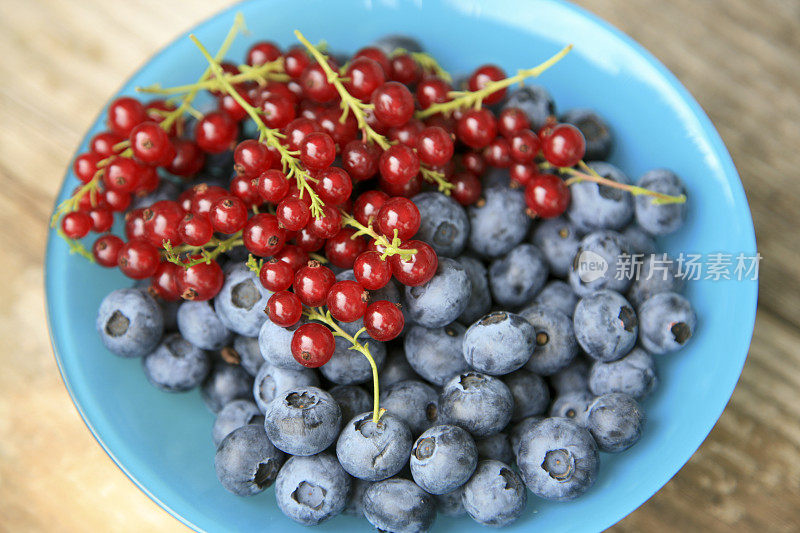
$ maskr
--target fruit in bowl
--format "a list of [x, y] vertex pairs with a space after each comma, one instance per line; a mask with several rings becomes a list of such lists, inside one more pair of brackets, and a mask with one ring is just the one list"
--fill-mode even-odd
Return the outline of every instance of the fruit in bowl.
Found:
[[[217, 474], [224, 487], [238, 494], [259, 492], [278, 480], [278, 508], [305, 525], [327, 520], [347, 507], [359, 508], [379, 528], [396, 528], [414, 514], [426, 528], [434, 517], [434, 499], [415, 495], [463, 491], [455, 500], [479, 523], [510, 524], [525, 508], [518, 491], [523, 483], [539, 498], [569, 500], [590, 490], [600, 471], [598, 451], [622, 451], [635, 443], [643, 431], [643, 410], [613, 370], [632, 368], [625, 360], [639, 336], [639, 314], [644, 312], [649, 351], [661, 353], [690, 342], [696, 326], [694, 311], [669, 278], [639, 290], [640, 304], [629, 303], [631, 280], [620, 274], [620, 258], [633, 257], [634, 243], [620, 232], [635, 218], [655, 232], [675, 230], [685, 217], [683, 187], [672, 173], [667, 188], [631, 186], [618, 169], [582, 163], [587, 147], [611, 129], [595, 113], [593, 130], [578, 112], [575, 125], [536, 115], [537, 109], [554, 107], [545, 89], [512, 89], [513, 84], [557, 66], [568, 47], [540, 66], [509, 77], [496, 65], [477, 67], [461, 93], [441, 89], [446, 73], [426, 54], [369, 47], [355, 54], [344, 71], [299, 33], [302, 50], [236, 68], [222, 63], [195, 41], [208, 62], [208, 74], [196, 84], [177, 89], [150, 87], [150, 91], [175, 91], [181, 98], [163, 108], [148, 121], [129, 97], [112, 103], [109, 133], [129, 136], [115, 143], [81, 190], [56, 213], [64, 234], [79, 251], [73, 213], [101, 208], [97, 196], [136, 194], [136, 206], [125, 215], [125, 241], [92, 248], [98, 262], [118, 246], [117, 266], [132, 279], [149, 279], [149, 290], [127, 289], [152, 305], [133, 307], [112, 291], [98, 320], [99, 335], [111, 340], [138, 332], [138, 323], [148, 323], [147, 342], [132, 342], [143, 353], [147, 378], [162, 389], [179, 390], [199, 384], [208, 408], [216, 412], [235, 402], [257, 400], [266, 417], [241, 415], [242, 427], [267, 427], [263, 435], [219, 422], [232, 431], [219, 443]], [[433, 360], [406, 359], [422, 378], [408, 371], [412, 384], [444, 386], [412, 421], [380, 408], [380, 369], [385, 358], [412, 329], [418, 331], [415, 349]], [[580, 386], [541, 401], [529, 416], [509, 425], [514, 412], [532, 400], [519, 381], [558, 384], [571, 367], [589, 364], [606, 373], [605, 391], [595, 398], [587, 377], [575, 379]], [[561, 293], [578, 306], [537, 302], [553, 264], [571, 256]], [[501, 465], [456, 461], [462, 468], [423, 466], [438, 455], [444, 465], [475, 447]], [[371, 385], [372, 401], [351, 406], [331, 393], [337, 388]], [[183, 115], [193, 98], [211, 92], [214, 103], [191, 128]], [[476, 506], [474, 499], [492, 491], [491, 472], [505, 485], [497, 509]], [[360, 501], [347, 501], [351, 476], [373, 483]], [[528, 242], [548, 220], [565, 225], [572, 244], [560, 232]], [[492, 443], [502, 442], [506, 431], [516, 436], [515, 454], [496, 454]], [[404, 78], [393, 70], [395, 64], [429, 71], [424, 79]], [[256, 360], [232, 347], [236, 338], [255, 340]], [[182, 168], [178, 149], [185, 144], [202, 163]], [[269, 58], [275, 46], [259, 42], [247, 56]], [[572, 209], [571, 190], [586, 188], [584, 209]], [[455, 444], [435, 442], [448, 433], [462, 435]], [[468, 320], [461, 318], [474, 302], [483, 307]], [[252, 369], [264, 377], [255, 391]], [[150, 158], [151, 152], [165, 152], [173, 158]], [[180, 176], [179, 187], [169, 187], [170, 176]], [[291, 71], [294, 61], [306, 61], [304, 68]], [[161, 340], [160, 331], [177, 331]]]

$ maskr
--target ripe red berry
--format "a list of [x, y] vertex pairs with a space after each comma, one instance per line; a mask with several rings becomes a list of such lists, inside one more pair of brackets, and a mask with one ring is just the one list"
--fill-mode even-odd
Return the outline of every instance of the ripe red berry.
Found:
[[218, 186], [210, 186], [204, 183], [193, 186], [193, 191], [191, 203], [191, 212], [198, 216], [209, 218], [209, 214], [212, 206], [218, 199], [228, 196], [228, 191]]
[[571, 167], [577, 165], [583, 158], [586, 149], [585, 140], [579, 129], [570, 124], [559, 124], [552, 129], [542, 142], [542, 151], [545, 158], [550, 164], [559, 167]]
[[393, 273], [396, 279], [401, 283], [408, 286], [418, 286], [426, 283], [435, 275], [438, 265], [438, 258], [432, 247], [423, 241], [415, 240], [410, 240], [400, 245], [400, 248], [407, 250], [415, 249], [418, 251], [408, 259], [404, 259], [399, 255], [393, 255], [389, 258]]
[[512, 135], [509, 140], [510, 146], [510, 157], [515, 161], [521, 163], [529, 163], [533, 161], [538, 153], [540, 148], [540, 142], [539, 137], [530, 130], [525, 129], [517, 132]]
[[103, 181], [105, 188], [125, 193], [129, 193], [135, 190], [137, 186], [141, 172], [141, 167], [132, 159], [115, 156], [108, 164], [103, 175]]
[[248, 139], [239, 143], [234, 150], [234, 170], [239, 174], [249, 178], [257, 177], [263, 172], [269, 169], [272, 164], [272, 156], [265, 145], [253, 139]]
[[158, 187], [160, 183], [160, 178], [155, 166], [140, 166], [139, 178], [136, 186], [135, 193], [139, 195], [146, 195], [155, 191]]
[[306, 66], [300, 76], [300, 83], [303, 88], [303, 92], [306, 97], [318, 103], [325, 103], [330, 101], [337, 97], [338, 93], [335, 87], [327, 81], [327, 75], [319, 64], [315, 62]]
[[397, 185], [402, 185], [407, 183], [420, 172], [420, 162], [418, 157], [414, 150], [404, 145], [393, 145], [383, 152], [379, 160], [379, 169], [382, 177], [386, 182]]
[[[174, 104], [165, 101], [161, 99], [157, 99], [147, 103], [145, 106], [145, 113], [148, 120], [158, 124], [162, 124], [166, 117], [164, 113], [174, 112], [176, 108]], [[179, 127], [182, 127], [184, 122], [182, 117], [174, 121], [166, 132], [171, 138], [178, 134]]]
[[159, 264], [151, 280], [151, 289], [161, 298], [168, 301], [177, 301], [182, 297], [178, 286], [178, 278], [181, 274], [182, 267], [170, 262], [164, 261]]
[[384, 300], [380, 300], [373, 303], [368, 306], [365, 312], [364, 319], [364, 326], [368, 335], [377, 341], [384, 342], [391, 340], [399, 336], [403, 329], [405, 323], [403, 314], [398, 305], [392, 302]]
[[208, 112], [203, 118], [197, 122], [195, 129], [195, 140], [198, 146], [208, 153], [220, 153], [231, 148], [235, 140], [238, 133], [238, 127], [236, 122], [225, 112]]
[[310, 233], [315, 236], [324, 239], [330, 238], [337, 234], [341, 227], [341, 215], [336, 207], [330, 205], [326, 205], [322, 207], [323, 215], [312, 219], [308, 224], [307, 228]]
[[403, 241], [411, 239], [419, 229], [421, 222], [421, 216], [418, 208], [411, 200], [401, 197], [395, 197], [388, 200], [384, 203], [379, 212], [376, 221], [376, 225], [379, 232], [392, 240], [395, 230], [397, 231], [397, 237]]
[[[468, 81], [468, 87], [470, 91], [475, 91], [480, 90], [487, 86], [490, 82], [502, 80], [506, 77], [505, 72], [497, 66], [489, 64], [490, 65], [484, 65], [476, 69], [470, 77]], [[501, 101], [504, 97], [507, 89], [503, 88], [488, 95], [482, 102], [486, 105], [492, 105]]]
[[358, 134], [358, 124], [357, 120], [352, 113], [348, 113], [344, 121], [340, 121], [343, 112], [337, 107], [333, 107], [322, 111], [319, 116], [318, 121], [320, 126], [323, 131], [332, 137], [338, 149], [339, 149], [355, 139]]
[[[247, 112], [235, 98], [230, 94], [219, 94], [217, 101], [217, 106], [218, 110], [222, 111], [229, 115], [234, 121], [241, 121], [247, 116]], [[242, 91], [237, 91], [246, 101], [250, 99], [246, 94], [242, 94]]]
[[248, 218], [248, 212], [247, 207], [243, 201], [237, 197], [229, 194], [218, 199], [213, 203], [209, 212], [209, 220], [216, 231], [226, 234], [231, 234], [236, 232], [243, 228]]
[[327, 295], [326, 302], [327, 307], [333, 318], [341, 322], [352, 322], [363, 316], [369, 300], [369, 296], [365, 289], [356, 281], [349, 280], [337, 281], [332, 285]]
[[201, 148], [194, 142], [190, 140], [177, 138], [171, 140], [175, 153], [171, 163], [165, 169], [172, 174], [183, 177], [188, 177], [192, 176], [201, 170], [205, 163], [205, 154]]
[[203, 301], [211, 299], [218, 294], [224, 282], [224, 275], [222, 270], [218, 263], [213, 260], [209, 262], [204, 262], [185, 268], [179, 267], [177, 279], [177, 287], [183, 299], [195, 301]]
[[408, 85], [414, 85], [420, 80], [422, 73], [420, 66], [409, 54], [403, 53], [391, 58], [390, 62], [391, 66], [391, 72], [389, 75], [392, 81], [396, 81]]
[[259, 278], [262, 285], [267, 289], [274, 292], [287, 290], [293, 284], [295, 273], [290, 264], [275, 258], [272, 258], [263, 264], [259, 272]]
[[143, 279], [151, 277], [155, 272], [160, 262], [160, 257], [158, 249], [148, 242], [141, 239], [134, 239], [125, 243], [120, 249], [118, 255], [118, 265], [123, 274], [132, 279]]
[[535, 177], [538, 175], [538, 168], [535, 164], [513, 163], [509, 170], [509, 174], [512, 181], [511, 185], [518, 184], [524, 187]]
[[214, 230], [212, 225], [208, 218], [194, 215], [190, 212], [185, 214], [178, 227], [179, 235], [182, 241], [191, 246], [201, 246], [209, 242], [213, 235]]
[[314, 120], [301, 116], [293, 120], [285, 127], [283, 132], [286, 136], [285, 141], [288, 149], [294, 151], [299, 149], [302, 141], [309, 133], [321, 131], [320, 125]]
[[257, 66], [277, 60], [281, 55], [280, 48], [274, 43], [267, 41], [256, 42], [248, 51], [246, 58], [247, 64], [251, 66]]
[[418, 137], [416, 146], [418, 157], [422, 162], [432, 166], [439, 166], [444, 165], [452, 158], [454, 150], [454, 142], [450, 135], [443, 129], [436, 126], [425, 128]]
[[177, 202], [170, 200], [162, 200], [145, 209], [142, 214], [144, 221], [145, 238], [156, 248], [161, 248], [164, 240], [169, 240], [173, 246], [181, 245], [182, 241], [180, 236], [179, 227], [185, 213]]
[[336, 282], [334, 273], [328, 268], [317, 261], [313, 260], [306, 265], [300, 268], [295, 275], [293, 284], [294, 292], [304, 304], [313, 307], [318, 307], [324, 305], [326, 301], [327, 295], [331, 287]]
[[97, 207], [89, 210], [89, 215], [92, 221], [92, 231], [99, 233], [103, 233], [109, 231], [113, 225], [114, 219], [113, 213], [109, 208]]
[[300, 326], [294, 333], [291, 342], [291, 350], [294, 358], [302, 365], [309, 368], [317, 368], [327, 363], [330, 359], [335, 349], [335, 340], [330, 330], [326, 326], [314, 322]]
[[92, 220], [89, 214], [83, 211], [74, 211], [64, 216], [61, 221], [61, 228], [66, 236], [71, 239], [80, 239], [86, 236], [92, 228]]
[[366, 242], [360, 237], [353, 238], [355, 230], [351, 228], [342, 228], [335, 236], [327, 240], [325, 247], [325, 254], [331, 264], [340, 268], [351, 269], [357, 256], [366, 249]]
[[100, 156], [103, 158], [109, 157], [118, 153], [113, 147], [126, 139], [124, 137], [113, 132], [106, 131], [96, 134], [90, 141], [89, 147], [91, 152]]
[[559, 216], [564, 213], [570, 202], [570, 193], [569, 188], [564, 181], [560, 177], [550, 174], [539, 174], [532, 179], [525, 188], [525, 201], [529, 208], [538, 216], [545, 218], [551, 218]]
[[388, 75], [391, 69], [390, 61], [385, 53], [380, 48], [369, 46], [371, 47], [365, 47], [356, 52], [353, 57], [356, 58], [368, 58], [377, 62], [381, 67], [384, 73]]
[[495, 137], [483, 150], [483, 157], [487, 164], [494, 167], [501, 168], [506, 168], [510, 166], [512, 161], [510, 154], [510, 148], [509, 143], [504, 137]]
[[319, 172], [316, 177], [318, 181], [313, 186], [315, 191], [323, 202], [327, 205], [334, 206], [338, 206], [346, 202], [352, 192], [353, 186], [349, 175], [342, 169], [338, 167], [329, 167]]
[[282, 200], [288, 193], [290, 184], [283, 172], [279, 170], [271, 169], [262, 173], [258, 179], [257, 190], [263, 200], [270, 203], [276, 204]]
[[273, 258], [288, 264], [292, 270], [292, 275], [308, 263], [309, 259], [308, 253], [304, 249], [297, 245], [287, 244], [280, 251], [273, 255]]
[[108, 109], [107, 118], [107, 124], [110, 130], [120, 136], [127, 137], [135, 126], [147, 119], [144, 107], [138, 100], [130, 97], [120, 97], [111, 102]]
[[420, 192], [422, 188], [422, 180], [421, 175], [417, 174], [407, 182], [402, 184], [390, 183], [382, 177], [379, 180], [379, 186], [381, 190], [391, 196], [399, 196], [409, 198], [414, 196]]
[[374, 113], [377, 119], [387, 126], [399, 126], [410, 120], [414, 112], [414, 98], [406, 86], [397, 82], [386, 82], [379, 87], [372, 93], [371, 102], [374, 106]]
[[311, 170], [321, 170], [330, 166], [335, 159], [336, 153], [336, 148], [335, 143], [332, 137], [326, 133], [320, 132], [313, 132], [306, 135], [300, 145], [300, 159], [305, 166]]
[[457, 120], [456, 127], [456, 132], [458, 139], [468, 146], [474, 149], [481, 149], [489, 144], [496, 136], [497, 131], [495, 118], [489, 110], [483, 108], [481, 109], [473, 109], [466, 112]]
[[131, 200], [131, 194], [112, 190], [106, 190], [103, 195], [105, 202], [112, 211], [117, 212], [121, 212], [126, 210], [130, 204]]
[[261, 104], [261, 114], [263, 121], [267, 127], [275, 129], [281, 129], [288, 125], [296, 116], [295, 104], [293, 98], [277, 94], [272, 94], [265, 98]]
[[287, 75], [293, 78], [298, 78], [311, 60], [304, 48], [298, 46], [290, 49], [286, 54], [284, 60], [284, 69]]
[[105, 156], [91, 152], [78, 155], [73, 163], [73, 171], [81, 182], [86, 183], [92, 179], [98, 170], [97, 165]]
[[509, 107], [502, 110], [497, 121], [498, 132], [505, 137], [508, 138], [521, 131], [530, 129], [530, 122], [525, 112], [518, 108], [514, 107]]
[[461, 163], [465, 170], [477, 177], [483, 175], [486, 168], [486, 164], [482, 156], [476, 152], [467, 152], [461, 156]]
[[299, 231], [307, 225], [311, 216], [310, 210], [308, 206], [304, 201], [297, 198], [292, 198], [286, 197], [278, 205], [276, 211], [276, 215], [279, 222], [282, 226], [291, 231]]
[[325, 239], [318, 237], [310, 232], [308, 228], [303, 228], [295, 238], [296, 245], [306, 252], [315, 252], [321, 249], [325, 243]]
[[121, 238], [111, 234], [106, 234], [97, 238], [92, 247], [92, 253], [97, 263], [101, 266], [109, 268], [118, 266], [118, 254], [124, 243]]
[[450, 85], [441, 79], [435, 78], [422, 80], [418, 85], [416, 91], [416, 97], [421, 109], [426, 109], [435, 103], [443, 103], [450, 100], [448, 93], [453, 89]]
[[258, 182], [258, 178], [247, 178], [241, 175], [232, 178], [229, 188], [232, 194], [244, 202], [248, 209], [254, 206], [257, 206], [263, 203], [263, 201], [257, 189]]
[[129, 139], [134, 156], [141, 162], [150, 165], [164, 164], [172, 161], [174, 148], [173, 148], [168, 135], [157, 123], [150, 121], [145, 121], [134, 127], [130, 134]]
[[145, 230], [144, 229], [143, 208], [137, 208], [139, 209], [134, 209], [125, 214], [125, 224], [124, 229], [127, 240], [139, 239], [143, 238]]
[[479, 200], [482, 190], [482, 186], [480, 181], [473, 173], [464, 171], [456, 174], [451, 181], [455, 186], [451, 191], [451, 196], [460, 204], [464, 206], [472, 205]]
[[362, 181], [370, 178], [374, 176], [378, 170], [378, 162], [381, 155], [381, 150], [377, 145], [357, 140], [353, 140], [346, 144], [342, 152], [342, 166], [355, 181]]
[[412, 119], [400, 126], [389, 128], [386, 135], [390, 141], [400, 143], [413, 149], [417, 147], [418, 140], [420, 135], [425, 128], [425, 124], [418, 120]]
[[302, 304], [299, 298], [293, 293], [285, 290], [281, 290], [274, 293], [269, 299], [265, 310], [271, 322], [282, 327], [290, 327], [296, 324], [300, 319], [302, 315]]
[[356, 57], [349, 65], [346, 71], [345, 76], [350, 79], [345, 83], [345, 87], [351, 95], [363, 101], [367, 101], [376, 89], [386, 81], [386, 77], [384, 70], [378, 62], [367, 57]]
[[377, 290], [384, 287], [390, 281], [392, 274], [391, 266], [388, 261], [381, 259], [381, 254], [375, 251], [364, 251], [357, 257], [353, 267], [354, 275], [357, 281], [367, 290]]
[[278, 252], [284, 245], [286, 238], [286, 230], [282, 227], [275, 216], [267, 213], [261, 213], [250, 218], [245, 225], [243, 231], [242, 236], [245, 247], [256, 256], [265, 257], [271, 256]]

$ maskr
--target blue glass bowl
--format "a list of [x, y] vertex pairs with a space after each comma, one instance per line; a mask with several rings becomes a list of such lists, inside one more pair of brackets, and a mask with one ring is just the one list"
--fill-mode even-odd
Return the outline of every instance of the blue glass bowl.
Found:
[[[575, 106], [592, 107], [610, 120], [618, 143], [612, 161], [634, 177], [653, 167], [671, 167], [684, 179], [690, 195], [687, 227], [660, 243], [668, 252], [755, 254], [756, 247], [751, 216], [740, 180], [720, 137], [701, 108], [669, 71], [634, 41], [598, 18], [572, 5], [557, 0], [383, 1], [258, 0], [235, 5], [192, 30], [212, 51], [220, 44], [238, 10], [243, 11], [253, 36], [239, 38], [228, 56], [239, 59], [256, 38], [269, 38], [285, 46], [293, 43], [292, 31], [298, 27], [313, 42], [325, 39], [334, 49], [352, 52], [387, 32], [415, 36], [451, 72], [466, 72], [484, 62], [497, 62], [509, 73], [538, 63], [568, 43], [575, 43], [574, 52], [538, 80], [553, 93], [561, 110]], [[215, 479], [211, 434], [212, 417], [196, 393], [174, 394], [159, 392], [146, 382], [138, 361], [118, 359], [105, 350], [94, 331], [95, 311], [106, 292], [129, 284], [117, 270], [106, 270], [70, 254], [64, 242], [51, 232], [46, 255], [46, 286], [49, 324], [56, 358], [70, 395], [93, 435], [122, 470], [151, 498], [185, 524], [200, 530], [305, 530], [279, 513], [271, 489], [253, 498], [240, 498], [226, 492]], [[531, 496], [525, 514], [509, 531], [601, 531], [624, 517], [658, 491], [688, 460], [713, 427], [731, 395], [746, 358], [754, 322], [757, 296], [756, 281], [695, 281], [687, 289], [699, 317], [698, 332], [686, 350], [658, 358], [662, 386], [645, 405], [649, 419], [643, 439], [632, 449], [616, 456], [603, 455], [599, 481], [585, 496], [571, 503], [549, 503]], [[135, 87], [160, 81], [164, 86], [193, 82], [207, 64], [185, 35], [147, 62], [119, 92], [132, 95]], [[365, 520], [341, 516], [319, 526], [326, 531], [370, 530]], [[478, 531], [480, 527], [468, 519], [437, 518], [435, 531]], [[63, 200], [78, 182], [69, 172], [58, 199]], [[103, 128], [101, 115], [79, 147], [84, 151], [91, 136]]]

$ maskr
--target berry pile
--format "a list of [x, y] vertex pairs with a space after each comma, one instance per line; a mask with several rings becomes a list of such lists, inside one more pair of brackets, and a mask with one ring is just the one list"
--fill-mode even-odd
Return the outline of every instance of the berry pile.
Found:
[[[296, 31], [301, 45], [283, 51], [270, 41], [253, 44], [243, 65], [220, 61], [241, 24], [239, 19], [216, 57], [192, 36], [210, 66], [198, 83], [175, 88], [147, 87], [141, 91], [167, 97], [146, 103], [124, 96], [110, 103], [106, 131], [91, 139], [90, 151], [75, 158], [74, 173], [83, 184], [58, 208], [53, 220], [73, 250], [139, 281], [134, 288], [114, 290], [101, 304], [96, 327], [108, 350], [123, 357], [141, 357], [146, 378], [163, 391], [184, 391], [200, 386], [204, 403], [215, 413], [216, 473], [225, 488], [238, 495], [254, 495], [273, 483], [280, 510], [299, 523], [315, 525], [343, 511], [361, 514], [382, 531], [423, 531], [437, 514], [467, 514], [480, 523], [497, 526], [514, 522], [526, 506], [526, 488], [541, 498], [562, 501], [579, 496], [594, 483], [600, 451], [619, 452], [636, 443], [645, 419], [638, 402], [656, 387], [653, 353], [672, 352], [688, 342], [697, 321], [674, 272], [630, 281], [611, 269], [598, 273], [583, 263], [586, 254], [613, 266], [625, 253], [654, 254], [653, 236], [677, 231], [685, 216], [685, 193], [679, 178], [665, 169], [648, 172], [636, 186], [607, 159], [613, 138], [602, 117], [576, 109], [556, 120], [555, 105], [543, 87], [509, 88], [550, 68], [569, 52], [569, 46], [539, 66], [509, 77], [496, 65], [480, 66], [455, 91], [449, 75], [411, 39], [389, 36], [347, 58], [326, 54]], [[110, 233], [116, 213], [124, 213], [124, 239]], [[88, 253], [80, 241], [90, 232], [100, 233]], [[211, 104], [202, 114], [194, 105], [206, 97]], [[655, 260], [644, 260], [642, 269], [655, 272]], [[360, 386], [372, 382], [372, 397]]]

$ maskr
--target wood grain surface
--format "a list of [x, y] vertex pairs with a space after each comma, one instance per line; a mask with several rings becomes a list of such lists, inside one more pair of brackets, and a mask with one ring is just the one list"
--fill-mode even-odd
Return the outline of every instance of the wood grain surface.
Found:
[[[186, 529], [140, 492], [100, 449], [72, 406], [55, 366], [45, 325], [42, 267], [49, 212], [72, 152], [102, 105], [135, 68], [173, 38], [228, 3], [209, 0], [132, 0], [127, 2], [32, 0], [0, 0], [0, 269], [0, 511], [0, 531], [178, 531]], [[797, 531], [800, 526], [800, 262], [798, 230], [800, 214], [800, 1], [791, 0], [583, 0], [577, 2], [612, 22], [648, 48], [680, 78], [711, 116], [730, 150], [743, 179], [755, 219], [759, 248], [764, 257], [761, 267], [760, 303], [755, 336], [744, 372], [732, 400], [710, 436], [686, 466], [660, 492], [614, 528], [618, 531]]]

